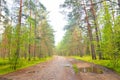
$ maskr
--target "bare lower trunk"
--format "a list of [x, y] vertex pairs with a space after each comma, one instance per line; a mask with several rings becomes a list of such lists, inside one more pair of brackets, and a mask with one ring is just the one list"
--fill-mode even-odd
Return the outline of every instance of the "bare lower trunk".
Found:
[[98, 30], [98, 24], [96, 14], [96, 12], [94, 8], [93, 2], [94, 1], [90, 0], [91, 4], [91, 9], [93, 16], [95, 28], [96, 37], [97, 45], [97, 52], [99, 55], [99, 59], [102, 59], [102, 55], [100, 49], [99, 37]]
[[34, 45], [34, 60], [36, 56], [36, 47], [37, 49], [36, 42], [36, 32], [37, 24], [36, 17], [36, 13], [35, 16], [35, 25], [34, 34], [35, 38]]
[[91, 48], [92, 59], [96, 59], [95, 48], [94, 50], [93, 37], [91, 27], [90, 22], [89, 24], [88, 16], [85, 4], [84, 7], [84, 9], [86, 17], [87, 27], [89, 37]]

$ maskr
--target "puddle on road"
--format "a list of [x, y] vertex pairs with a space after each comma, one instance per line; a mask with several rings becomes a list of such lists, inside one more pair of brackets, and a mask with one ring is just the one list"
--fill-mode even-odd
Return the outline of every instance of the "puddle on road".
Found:
[[97, 67], [85, 67], [83, 68], [79, 68], [79, 71], [84, 73], [91, 72], [92, 73], [103, 74], [103, 70]]
[[72, 67], [72, 65], [70, 64], [64, 64], [64, 67]]
[[28, 71], [30, 72], [25, 72], [28, 73], [39, 73], [39, 71]]

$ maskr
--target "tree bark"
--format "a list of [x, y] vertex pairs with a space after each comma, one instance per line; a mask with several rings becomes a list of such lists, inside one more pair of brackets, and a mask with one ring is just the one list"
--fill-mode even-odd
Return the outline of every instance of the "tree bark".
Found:
[[1, 16], [2, 14], [1, 13], [2, 9], [1, 8], [2, 6], [1, 5], [2, 1], [0, 0], [0, 26], [1, 24]]
[[120, 0], [118, 0], [118, 5], [120, 9]]
[[90, 0], [91, 5], [91, 9], [93, 16], [94, 23], [95, 27], [96, 38], [97, 44], [97, 52], [99, 55], [99, 59], [102, 59], [102, 54], [100, 50], [99, 35], [98, 32], [99, 34], [98, 29], [98, 24], [97, 19], [96, 12], [94, 8], [93, 2], [94, 1]]
[[85, 10], [86, 19], [85, 19], [87, 23], [87, 28], [90, 41], [91, 49], [92, 59], [96, 59], [95, 48], [94, 50], [93, 37], [91, 27], [90, 23], [89, 22], [88, 16], [85, 4], [84, 6], [84, 12]]
[[17, 44], [17, 47], [15, 55], [15, 63], [13, 68], [16, 70], [16, 67], [18, 60], [20, 52], [20, 35], [21, 27], [21, 23], [22, 11], [22, 0], [20, 0], [20, 4], [19, 15], [18, 19], [17, 32], [17, 42], [16, 40]]
[[[30, 38], [31, 40], [31, 32], [32, 28], [31, 23], [30, 21], [30, 27], [29, 40], [29, 56], [28, 61], [32, 60], [31, 59], [31, 43]], [[30, 18], [31, 16], [31, 8], [30, 10]]]
[[35, 12], [35, 22], [34, 35], [35, 39], [34, 44], [34, 60], [36, 56], [36, 47], [37, 49], [36, 42], [36, 33], [37, 29], [36, 31], [37, 27], [37, 20], [36, 22], [37, 16]]

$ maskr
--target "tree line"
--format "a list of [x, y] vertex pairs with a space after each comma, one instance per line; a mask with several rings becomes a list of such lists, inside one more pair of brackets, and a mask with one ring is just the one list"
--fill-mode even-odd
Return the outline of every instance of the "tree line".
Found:
[[9, 4], [7, 0], [0, 0], [0, 24], [1, 28], [3, 26], [1, 29], [0, 45], [0, 58], [5, 59], [9, 59], [10, 63], [11, 64], [13, 69], [16, 69], [19, 64], [19, 62], [23, 59], [27, 60], [29, 61], [34, 60], [37, 58], [41, 59], [52, 55], [54, 50], [54, 31], [49, 23], [47, 19], [48, 17], [48, 12], [42, 3], [38, 0], [12, 0], [13, 2], [13, 4]]
[[65, 0], [64, 4], [63, 4], [59, 7], [63, 8], [63, 14], [66, 14], [67, 16], [68, 23], [65, 27], [64, 30], [65, 28], [66, 33], [62, 41], [58, 44], [57, 49], [58, 53], [61, 55], [75, 55], [79, 56], [90, 55], [94, 61], [98, 57], [99, 60], [103, 59], [107, 60], [111, 60], [113, 63], [113, 64], [117, 66], [120, 60], [119, 57], [120, 59], [120, 0]]

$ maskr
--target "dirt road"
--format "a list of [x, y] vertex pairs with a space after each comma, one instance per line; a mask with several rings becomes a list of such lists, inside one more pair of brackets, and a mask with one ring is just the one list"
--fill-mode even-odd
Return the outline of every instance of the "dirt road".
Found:
[[25, 69], [12, 73], [2, 76], [5, 77], [0, 79], [1, 80], [3, 80], [1, 79], [6, 80], [77, 80], [75, 76], [75, 74], [72, 68], [72, 65], [63, 57], [58, 57], [56, 56], [53, 60], [46, 63], [39, 64], [35, 66]]
[[24, 69], [18, 71], [5, 75], [1, 76], [0, 80], [120, 80], [120, 79], [119, 75], [116, 74], [111, 71], [107, 70], [103, 70], [102, 73], [96, 73], [88, 71], [88, 73], [84, 68], [83, 71], [82, 70], [77, 73], [75, 73], [72, 67], [72, 64], [76, 64], [78, 67], [82, 69], [84, 67], [90, 67], [91, 65], [92, 64], [81, 61], [76, 61], [73, 59], [68, 59], [63, 57], [57, 56], [55, 56], [53, 60], [43, 63], [37, 65]]

